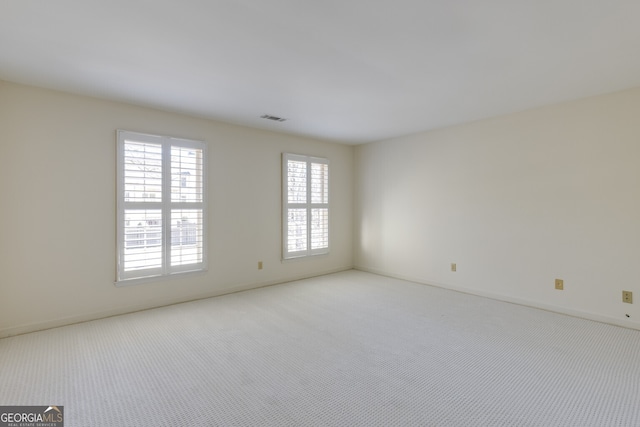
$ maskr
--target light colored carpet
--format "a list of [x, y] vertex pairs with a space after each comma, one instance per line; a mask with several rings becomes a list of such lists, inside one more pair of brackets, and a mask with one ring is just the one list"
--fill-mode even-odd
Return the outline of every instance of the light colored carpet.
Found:
[[577, 426], [640, 426], [640, 332], [356, 271], [347, 272], [44, 331], [0, 340], [0, 405], [64, 405], [66, 426]]

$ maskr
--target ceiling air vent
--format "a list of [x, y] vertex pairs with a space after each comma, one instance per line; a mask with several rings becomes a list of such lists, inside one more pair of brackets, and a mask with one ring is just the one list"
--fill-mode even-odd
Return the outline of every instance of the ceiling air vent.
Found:
[[274, 121], [283, 122], [287, 120], [287, 119], [271, 115], [265, 114], [261, 116], [261, 118]]

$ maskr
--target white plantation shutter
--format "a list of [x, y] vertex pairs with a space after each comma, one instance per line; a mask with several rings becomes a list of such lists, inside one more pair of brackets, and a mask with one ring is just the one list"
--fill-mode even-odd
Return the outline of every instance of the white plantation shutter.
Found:
[[283, 159], [283, 258], [287, 259], [317, 254], [329, 253], [329, 166], [328, 159], [284, 153]]
[[328, 163], [321, 163], [311, 162], [311, 176], [310, 187], [311, 207], [310, 242], [312, 251], [317, 250], [328, 249], [328, 219], [329, 215], [328, 208]]
[[118, 130], [118, 180], [117, 184], [118, 202], [117, 240], [118, 248], [117, 283], [128, 284], [144, 279], [165, 276], [182, 272], [204, 270], [206, 266], [205, 257], [205, 144], [201, 142]]

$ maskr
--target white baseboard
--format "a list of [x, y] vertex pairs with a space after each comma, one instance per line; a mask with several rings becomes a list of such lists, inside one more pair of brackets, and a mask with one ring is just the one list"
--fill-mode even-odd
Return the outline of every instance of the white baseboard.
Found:
[[229, 294], [269, 286], [335, 273], [352, 269], [426, 285], [433, 286], [497, 300], [545, 310], [553, 312], [632, 329], [640, 330], [640, 323], [632, 321], [627, 321], [605, 315], [567, 308], [490, 292], [439, 283], [401, 274], [397, 274], [372, 268], [347, 266], [309, 275], [303, 275], [275, 280], [237, 285], [203, 294], [186, 300], [162, 300], [144, 304], [140, 304], [97, 312], [59, 318], [41, 322], [36, 322], [0, 329], [0, 338], [8, 337], [38, 331], [130, 313]]
[[132, 305], [115, 309], [64, 317], [40, 322], [31, 323], [15, 326], [0, 329], [0, 338], [4, 338], [17, 335], [49, 329], [84, 322], [156, 308], [224, 295], [269, 286], [335, 273], [352, 269], [352, 265], [334, 269], [313, 274], [296, 276], [268, 281], [243, 284], [224, 288], [225, 289], [216, 290], [184, 300], [169, 299], [163, 300], [157, 300], [141, 304]]
[[372, 268], [358, 266], [354, 266], [355, 270], [367, 272], [387, 277], [399, 279], [421, 284], [455, 291], [488, 298], [501, 301], [525, 306], [594, 321], [623, 327], [631, 329], [640, 330], [640, 322], [615, 318], [610, 316], [584, 311], [571, 309], [564, 307], [548, 304], [537, 301], [533, 301], [496, 293], [439, 283], [421, 278], [398, 274]]

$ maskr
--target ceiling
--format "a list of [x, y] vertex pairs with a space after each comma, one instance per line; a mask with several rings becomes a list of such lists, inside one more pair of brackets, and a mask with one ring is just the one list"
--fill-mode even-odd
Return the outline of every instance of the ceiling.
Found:
[[[0, 79], [142, 105], [249, 126], [351, 144], [374, 141], [523, 110], [544, 105], [640, 86], [640, 1], [632, 0], [261, 0], [111, 0], [0, 0]], [[259, 118], [263, 113], [288, 119], [282, 123]]]

